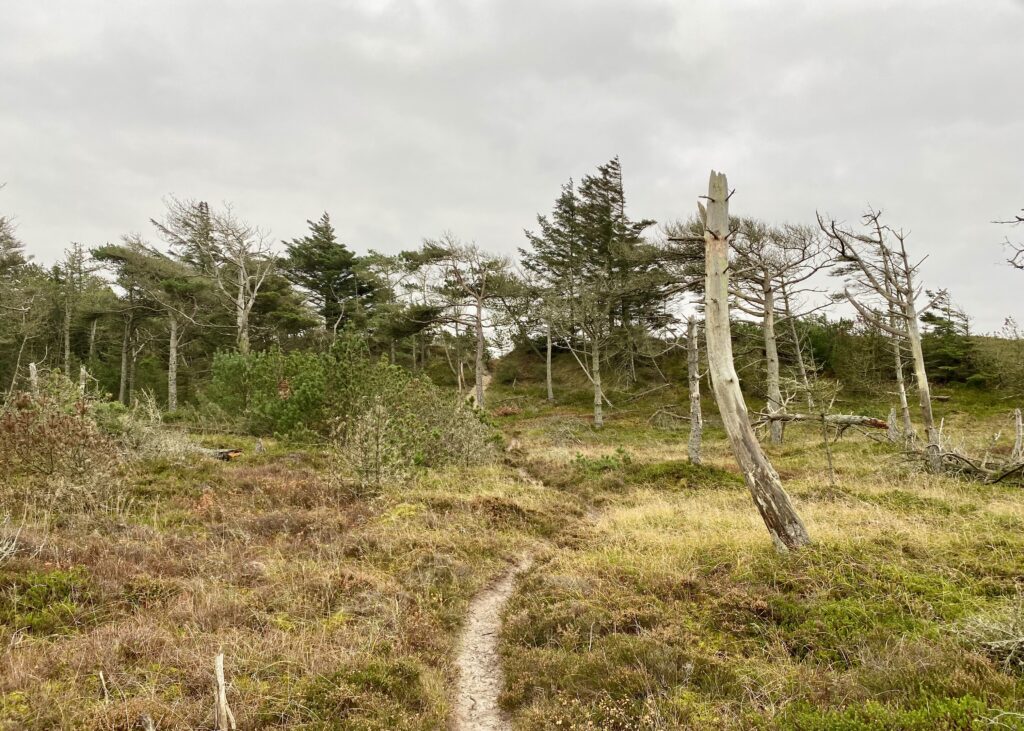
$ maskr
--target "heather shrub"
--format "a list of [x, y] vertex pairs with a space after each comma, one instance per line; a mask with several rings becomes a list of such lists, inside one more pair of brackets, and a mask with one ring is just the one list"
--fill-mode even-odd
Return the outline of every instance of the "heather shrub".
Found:
[[36, 394], [21, 394], [6, 405], [0, 413], [0, 469], [5, 475], [50, 478], [59, 477], [77, 479], [99, 472], [107, 472], [119, 459], [116, 443], [102, 431], [92, 417], [93, 403], [78, 392], [77, 387], [61, 374], [51, 373], [42, 377], [40, 391]]

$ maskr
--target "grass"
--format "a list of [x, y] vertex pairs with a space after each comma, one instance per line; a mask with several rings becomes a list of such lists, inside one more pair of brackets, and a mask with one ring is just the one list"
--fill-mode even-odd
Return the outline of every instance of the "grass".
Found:
[[[210, 727], [213, 656], [225, 651], [231, 703], [242, 728], [291, 728], [435, 729], [443, 726], [448, 713], [454, 639], [470, 598], [515, 554], [555, 534], [584, 509], [571, 495], [536, 489], [502, 464], [444, 474], [428, 473], [360, 500], [334, 489], [325, 460], [318, 454], [271, 444], [267, 454], [228, 464], [206, 459], [158, 460], [139, 465], [123, 482], [132, 507], [116, 516], [88, 505], [33, 511], [21, 485], [6, 485], [7, 502], [26, 514], [15, 556], [0, 568], [0, 640], [5, 648], [0, 677], [0, 729], [123, 729], [149, 714], [161, 729]], [[99, 672], [108, 686], [105, 698]]]
[[[619, 485], [618, 491], [601, 491], [601, 510], [583, 532], [536, 563], [510, 606], [502, 642], [508, 677], [504, 703], [521, 729], [562, 728], [641, 729], [685, 728], [862, 729], [891, 728], [1024, 728], [1024, 677], [963, 638], [962, 625], [1017, 597], [1024, 556], [1024, 498], [1017, 487], [981, 487], [910, 470], [889, 447], [849, 435], [834, 447], [838, 484], [831, 486], [815, 428], [788, 428], [786, 444], [771, 454], [815, 541], [810, 548], [784, 556], [775, 552], [734, 469], [721, 433], [711, 425], [705, 449], [707, 468], [684, 463], [685, 435], [652, 432], [642, 413], [612, 420], [604, 432], [580, 430], [572, 444], [552, 438], [547, 414], [521, 419], [514, 429], [546, 457], [544, 469], [557, 489], [583, 495], [596, 486]], [[981, 446], [999, 426], [1000, 410], [969, 391], [942, 404], [948, 424]]]
[[[471, 597], [524, 550], [537, 555], [507, 609], [501, 644], [506, 676], [502, 702], [519, 729], [576, 728], [611, 729], [927, 729], [1024, 728], [1024, 679], [1018, 658], [996, 639], [1018, 626], [1024, 546], [1024, 494], [1012, 486], [980, 486], [918, 472], [889, 447], [850, 433], [834, 446], [837, 484], [830, 484], [816, 428], [792, 425], [772, 457], [815, 541], [808, 549], [785, 555], [775, 553], [710, 412], [703, 467], [685, 461], [686, 431], [654, 427], [648, 419], [658, 406], [686, 401], [674, 388], [618, 404], [602, 431], [592, 429], [579, 382], [567, 404], [547, 405], [537, 384], [504, 377], [491, 392], [491, 405], [516, 404], [495, 419], [516, 446], [515, 454], [488, 466], [419, 474], [372, 495], [339, 488], [329, 460], [316, 447], [266, 440], [266, 453], [254, 454], [252, 439], [212, 435], [205, 446], [243, 446], [247, 456], [233, 464], [186, 455], [154, 456], [118, 477], [98, 499], [72, 501], [11, 479], [1, 487], [5, 506], [15, 517], [1, 528], [17, 534], [17, 552], [0, 566], [0, 729], [130, 729], [146, 714], [162, 729], [210, 728], [214, 655], [225, 651], [231, 704], [241, 728], [338, 729], [438, 729], [449, 720], [455, 640]], [[977, 449], [1004, 448], [1007, 404], [976, 390], [944, 389], [952, 398], [936, 405], [948, 431]], [[841, 410], [887, 414], [886, 402], [850, 397]]]

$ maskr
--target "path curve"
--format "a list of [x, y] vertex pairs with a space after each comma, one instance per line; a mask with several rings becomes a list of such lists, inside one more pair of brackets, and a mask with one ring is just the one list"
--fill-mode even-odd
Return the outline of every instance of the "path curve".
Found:
[[459, 653], [456, 661], [459, 672], [458, 684], [455, 701], [455, 731], [507, 731], [512, 727], [498, 706], [498, 700], [503, 684], [503, 675], [498, 648], [502, 612], [514, 590], [517, 577], [530, 568], [533, 556], [523, 556], [492, 585], [476, 596], [470, 605], [467, 619], [459, 644]]

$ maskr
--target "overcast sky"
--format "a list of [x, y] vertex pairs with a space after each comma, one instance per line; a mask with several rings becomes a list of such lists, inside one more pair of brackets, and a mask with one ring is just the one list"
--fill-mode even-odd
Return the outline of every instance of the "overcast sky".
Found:
[[168, 194], [234, 203], [240, 214], [285, 239], [304, 233], [306, 219], [329, 211], [342, 238], [356, 250], [399, 251], [447, 229], [494, 251], [513, 252], [538, 213], [549, 209], [562, 183], [619, 154], [632, 215], [665, 221], [690, 215], [712, 168], [726, 171], [734, 188], [733, 213], [780, 221], [812, 221], [816, 209], [853, 221], [868, 204], [884, 209], [888, 221], [911, 231], [910, 245], [924, 256], [927, 284], [949, 287], [983, 330], [995, 330], [1010, 313], [1024, 322], [1024, 273], [1005, 267], [999, 241], [1012, 232], [990, 223], [1024, 207], [1024, 3], [1018, 0], [796, 2], [788, 0], [624, 1], [236, 0], [0, 0], [0, 183], [0, 213], [17, 216], [19, 234], [39, 260], [51, 261], [74, 239], [92, 247], [134, 230], [153, 236], [149, 223]]

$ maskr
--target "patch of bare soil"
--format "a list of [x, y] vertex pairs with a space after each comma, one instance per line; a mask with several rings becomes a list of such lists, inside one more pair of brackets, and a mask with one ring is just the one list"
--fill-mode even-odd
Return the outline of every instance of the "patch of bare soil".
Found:
[[491, 586], [476, 597], [470, 605], [467, 620], [461, 637], [457, 664], [459, 675], [455, 704], [455, 731], [501, 731], [512, 728], [498, 706], [498, 700], [504, 679], [498, 652], [498, 640], [501, 627], [501, 614], [514, 589], [517, 577], [528, 569], [532, 562], [532, 557], [524, 556]]

